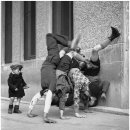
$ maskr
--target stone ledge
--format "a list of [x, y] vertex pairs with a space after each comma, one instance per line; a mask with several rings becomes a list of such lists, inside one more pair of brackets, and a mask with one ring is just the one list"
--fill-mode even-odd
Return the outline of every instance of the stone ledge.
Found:
[[[122, 109], [111, 107], [99, 106], [95, 106], [97, 107], [91, 107], [90, 110], [101, 112], [109, 113], [113, 114], [122, 115], [129, 116], [129, 109]], [[1, 97], [1, 100], [9, 101], [9, 98], [3, 97]], [[30, 102], [25, 101], [21, 101], [21, 103], [25, 104], [29, 104]], [[40, 105], [43, 103], [39, 104], [39, 103], [36, 105]], [[43, 101], [43, 99], [40, 100]]]
[[129, 109], [122, 109], [111, 107], [99, 106], [95, 106], [97, 107], [91, 107], [90, 110], [101, 112], [110, 113], [112, 114], [123, 115], [129, 116]]

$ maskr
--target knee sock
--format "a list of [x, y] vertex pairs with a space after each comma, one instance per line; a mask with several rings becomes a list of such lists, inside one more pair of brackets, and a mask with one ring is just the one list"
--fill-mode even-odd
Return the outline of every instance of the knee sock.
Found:
[[41, 95], [39, 91], [32, 99], [30, 103], [29, 108], [31, 111], [33, 109], [37, 102], [41, 97]]
[[48, 113], [51, 105], [52, 98], [52, 94], [51, 90], [47, 90], [49, 91], [47, 92], [45, 102], [44, 113]]

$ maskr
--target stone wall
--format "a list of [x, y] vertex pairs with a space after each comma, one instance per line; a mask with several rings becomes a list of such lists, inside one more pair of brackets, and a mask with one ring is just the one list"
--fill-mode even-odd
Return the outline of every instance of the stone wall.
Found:
[[[110, 35], [111, 31], [110, 27], [112, 26], [116, 27], [121, 31], [123, 32], [123, 2], [119, 1], [121, 2], [115, 1], [117, 2], [111, 1], [94, 1], [77, 1], [75, 2], [74, 3], [74, 34], [76, 34], [80, 32], [82, 35], [81, 47], [84, 48], [92, 48], [93, 46], [102, 42]], [[123, 42], [123, 37], [121, 37], [120, 42]]]
[[[92, 1], [88, 1], [80, 2], [82, 1], [78, 1], [74, 2], [74, 33], [75, 35], [80, 32], [82, 36], [81, 43], [80, 41], [80, 46], [83, 50], [83, 52], [86, 56], [86, 57], [90, 58], [91, 54], [91, 48], [98, 44], [102, 43], [103, 42], [110, 36], [111, 32], [111, 31], [110, 27], [113, 26], [118, 28], [118, 29], [121, 33], [122, 34], [118, 42], [116, 41], [115, 41], [105, 49], [99, 53], [101, 61], [101, 69], [100, 76], [101, 76], [103, 80], [107, 80], [111, 82], [111, 84], [109, 90], [107, 94], [107, 100], [105, 103], [101, 102], [100, 101], [100, 105], [104, 105], [112, 107], [124, 108], [128, 108], [128, 100], [127, 102], [128, 96], [128, 92], [126, 92], [128, 89], [128, 81], [124, 86], [124, 80], [125, 82], [126, 78], [124, 75], [124, 65], [128, 65], [128, 61], [127, 63], [125, 63], [124, 48], [125, 44], [126, 44], [124, 40], [124, 26], [128, 26], [124, 24], [124, 3], [121, 1], [95, 1], [97, 2]], [[124, 97], [125, 101], [126, 102], [122, 102], [122, 95], [127, 95]], [[124, 104], [122, 107], [122, 103]], [[126, 86], [127, 83], [127, 88]]]
[[50, 16], [51, 10], [49, 10], [51, 6], [51, 2], [45, 1], [44, 2], [42, 1], [38, 2], [36, 2], [36, 55], [37, 59], [44, 57], [47, 55], [46, 44], [46, 37], [45, 37], [47, 33], [51, 31], [50, 29], [49, 31], [50, 24], [51, 26], [50, 20], [51, 22]]

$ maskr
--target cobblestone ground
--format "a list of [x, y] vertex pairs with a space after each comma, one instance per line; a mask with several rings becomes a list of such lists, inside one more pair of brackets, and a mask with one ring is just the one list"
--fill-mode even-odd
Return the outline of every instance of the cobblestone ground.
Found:
[[[74, 117], [73, 115], [73, 111], [71, 108], [67, 108], [65, 114], [65, 115], [70, 116], [70, 119], [66, 120], [60, 120], [59, 117], [58, 108], [53, 106], [52, 108], [51, 106], [50, 114], [49, 116], [53, 119], [54, 119], [58, 122], [55, 124], [49, 124], [43, 123], [42, 117], [43, 113], [43, 110], [44, 106], [42, 105], [36, 105], [36, 106], [33, 112], [36, 114], [38, 114], [38, 117], [33, 118], [29, 118], [26, 116], [28, 108], [28, 104], [21, 104], [20, 109], [24, 113], [20, 114], [9, 114], [7, 113], [8, 105], [8, 101], [1, 101], [1, 130], [42, 130], [129, 130], [129, 116], [119, 115], [112, 114], [99, 112], [88, 113], [86, 118], [81, 118], [79, 119]], [[82, 111], [81, 114], [84, 114]]]

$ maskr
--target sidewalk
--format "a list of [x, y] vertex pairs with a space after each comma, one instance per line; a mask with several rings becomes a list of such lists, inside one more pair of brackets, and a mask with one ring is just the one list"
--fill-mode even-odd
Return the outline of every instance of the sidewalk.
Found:
[[129, 109], [122, 109], [110, 107], [98, 106], [96, 107], [92, 107], [91, 110], [96, 111], [108, 113], [120, 115], [124, 115], [129, 116]]
[[[90, 109], [93, 111], [103, 112], [108, 113], [120, 115], [124, 115], [129, 116], [129, 109], [122, 109], [111, 107], [99, 106], [95, 106], [97, 107], [91, 107]], [[9, 101], [9, 98], [1, 97], [2, 100]], [[29, 102], [23, 101], [21, 102], [24, 104], [29, 104]]]
[[[7, 113], [8, 105], [8, 101], [6, 100], [1, 100], [1, 130], [42, 130], [40, 129], [49, 130], [92, 130], [129, 130], [129, 116], [123, 115], [119, 115], [107, 113], [99, 112], [95, 111], [92, 113], [87, 113], [87, 117], [85, 118], [75, 118], [73, 115], [73, 111], [71, 108], [67, 108], [65, 114], [66, 116], [70, 116], [70, 119], [66, 120], [60, 120], [59, 117], [59, 112], [57, 107], [52, 106], [50, 112], [49, 116], [57, 121], [57, 124], [49, 124], [43, 123], [43, 122], [42, 118], [44, 105], [36, 105], [36, 106], [33, 112], [34, 113], [38, 115], [38, 117], [33, 118], [29, 118], [26, 116], [28, 109], [28, 103], [22, 103], [20, 107], [20, 111], [21, 109], [23, 113], [21, 114], [9, 114]], [[86, 114], [81, 111], [80, 113], [82, 114]]]

